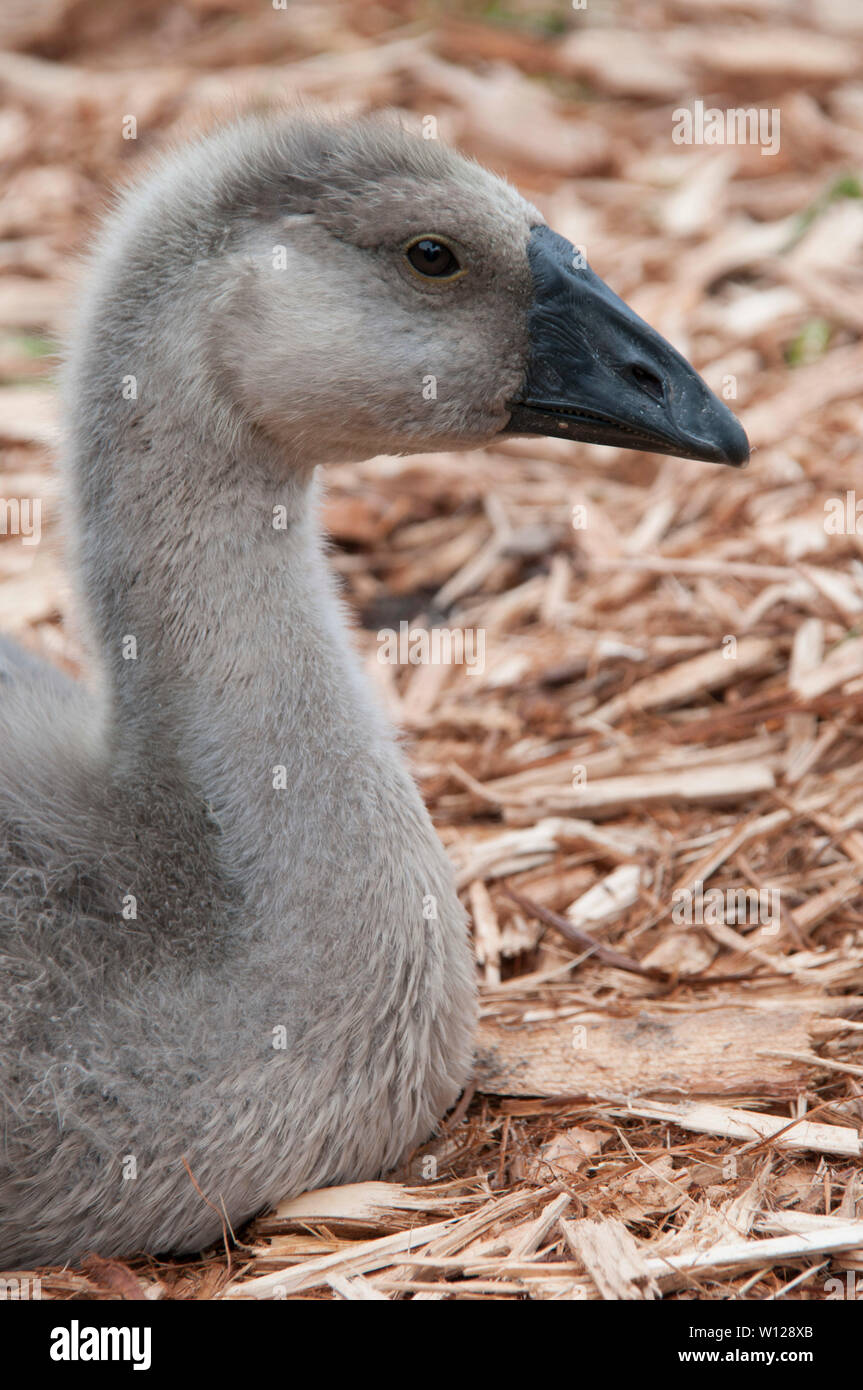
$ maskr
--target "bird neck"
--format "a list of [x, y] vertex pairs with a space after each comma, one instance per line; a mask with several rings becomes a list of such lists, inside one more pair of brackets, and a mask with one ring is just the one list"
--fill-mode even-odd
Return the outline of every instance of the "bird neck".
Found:
[[330, 875], [351, 851], [349, 841], [368, 820], [369, 802], [388, 784], [404, 795], [409, 779], [400, 765], [392, 739], [368, 692], [322, 552], [317, 523], [318, 487], [308, 471], [286, 468], [282, 454], [248, 433], [228, 448], [216, 440], [180, 438], [174, 423], [171, 436], [153, 430], [144, 447], [140, 430], [124, 431], [109, 451], [111, 470], [98, 477], [105, 452], [76, 468], [83, 490], [79, 561], [108, 692], [108, 735], [112, 764], [123, 776], [164, 779], [170, 775], [205, 803], [221, 831], [224, 860], [249, 894], [257, 884], [272, 895], [288, 870], [284, 846], [290, 844], [292, 862], [318, 863]]

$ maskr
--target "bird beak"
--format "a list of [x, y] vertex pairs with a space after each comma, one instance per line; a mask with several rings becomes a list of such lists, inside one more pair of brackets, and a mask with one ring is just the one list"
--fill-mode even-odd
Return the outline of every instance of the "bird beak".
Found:
[[749, 444], [742, 426], [683, 357], [619, 298], [589, 268], [571, 243], [543, 225], [531, 231], [528, 252], [534, 283], [534, 298], [529, 317], [529, 360], [522, 389], [508, 404], [512, 412], [505, 433], [554, 436], [742, 467], [749, 460]]

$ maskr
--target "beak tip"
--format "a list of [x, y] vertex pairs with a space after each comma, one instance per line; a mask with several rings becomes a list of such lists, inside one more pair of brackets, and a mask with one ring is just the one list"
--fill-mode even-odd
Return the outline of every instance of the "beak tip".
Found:
[[727, 418], [723, 423], [723, 428], [717, 431], [715, 438], [715, 461], [739, 469], [746, 468], [750, 460], [750, 447], [747, 435], [737, 419], [728, 411]]

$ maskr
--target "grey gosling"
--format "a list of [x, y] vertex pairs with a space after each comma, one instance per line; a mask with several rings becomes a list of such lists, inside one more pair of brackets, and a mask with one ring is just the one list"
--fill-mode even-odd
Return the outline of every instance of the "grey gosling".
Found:
[[0, 1267], [26, 1266], [103, 1255], [197, 1250], [271, 1203], [306, 1189], [379, 1175], [430, 1135], [471, 1074], [476, 992], [466, 925], [446, 856], [353, 649], [317, 523], [316, 465], [386, 454], [476, 448], [508, 434], [550, 434], [740, 465], [748, 455], [744, 431], [680, 355], [623, 304], [511, 186], [453, 152], [378, 118], [334, 122], [306, 117], [249, 118], [172, 154], [109, 216], [94, 254], [66, 368], [64, 469], [73, 520], [73, 560], [95, 679], [85, 687], [4, 642], [0, 648]]

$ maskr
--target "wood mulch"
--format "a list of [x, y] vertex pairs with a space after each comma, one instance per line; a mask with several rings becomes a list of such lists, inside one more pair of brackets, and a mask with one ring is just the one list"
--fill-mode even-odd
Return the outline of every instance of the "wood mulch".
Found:
[[[301, 1195], [237, 1234], [237, 1244], [193, 1260], [88, 1261], [78, 1269], [41, 1271], [43, 1298], [818, 1299], [863, 1263], [863, 730], [863, 452], [863, 25], [859, 5], [659, 0], [622, 26], [614, 9], [511, 5], [508, 20], [489, 20], [483, 5], [299, 4], [288, 14], [241, 1], [126, 6], [34, 0], [0, 23], [0, 483], [4, 498], [41, 498], [43, 540], [0, 539], [0, 628], [77, 673], [83, 666], [60, 549], [64, 518], [54, 479], [57, 418], [54, 347], [75, 291], [76, 258], [111, 187], [171, 139], [235, 105], [276, 103], [292, 93], [346, 110], [394, 105], [510, 176], [626, 299], [689, 356], [741, 416], [755, 449], [746, 472], [547, 440], [516, 440], [477, 454], [389, 458], [330, 469], [325, 518], [370, 673], [398, 723], [473, 920], [483, 1004], [475, 1085], [435, 1138], [386, 1181]], [[708, 107], [780, 110], [781, 147], [675, 145], [672, 113], [700, 94]], [[405, 624], [471, 633], [473, 664], [382, 665], [380, 635]], [[122, 139], [127, 114], [137, 116], [137, 139]]]

